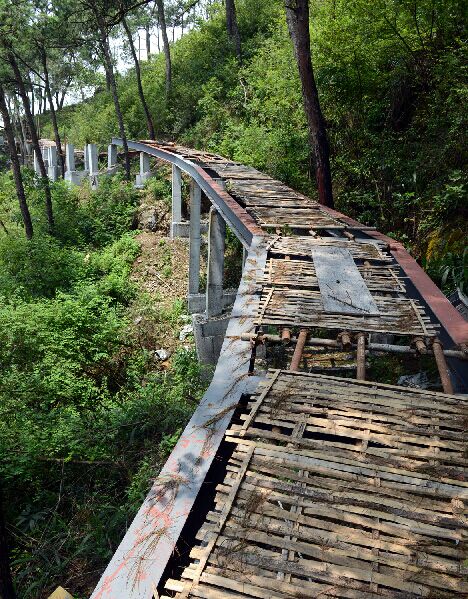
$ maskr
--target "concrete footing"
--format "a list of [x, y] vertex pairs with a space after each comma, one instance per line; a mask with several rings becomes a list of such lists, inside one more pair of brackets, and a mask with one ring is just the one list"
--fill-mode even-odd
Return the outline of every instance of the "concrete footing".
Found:
[[[190, 314], [195, 314], [204, 312], [206, 305], [206, 295], [203, 293], [198, 293], [194, 294], [188, 294], [188, 310]], [[223, 310], [227, 307], [234, 303], [236, 297], [237, 291], [228, 289], [224, 291], [221, 300]]]
[[[189, 239], [190, 233], [190, 223], [187, 221], [180, 222], [175, 222], [171, 223], [171, 235], [170, 233], [171, 238], [176, 238], [176, 237]], [[200, 233], [205, 234], [208, 232], [208, 222], [200, 222]]]
[[73, 185], [81, 185], [82, 181], [89, 175], [86, 171], [70, 171], [66, 170], [64, 177], [64, 180]]
[[230, 315], [223, 315], [216, 318], [207, 319], [204, 314], [194, 314], [192, 317], [197, 354], [200, 363], [206, 365], [216, 365], [218, 360], [230, 318]]

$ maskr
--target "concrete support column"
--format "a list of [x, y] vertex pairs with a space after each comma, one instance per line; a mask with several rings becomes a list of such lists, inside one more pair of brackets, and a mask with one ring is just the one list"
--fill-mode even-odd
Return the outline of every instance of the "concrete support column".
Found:
[[150, 168], [150, 158], [148, 154], [144, 152], [140, 152], [140, 173], [136, 177], [136, 187], [140, 188], [144, 187], [145, 182], [152, 176]]
[[37, 176], [38, 175], [40, 178], [41, 174], [36, 152], [34, 150], [33, 154], [33, 158], [34, 170]]
[[90, 182], [92, 188], [96, 189], [98, 185], [98, 174], [99, 170], [98, 161], [98, 150], [96, 144], [88, 144], [87, 148], [88, 150], [88, 163]]
[[149, 156], [146, 152], [141, 152], [140, 155], [140, 173], [141, 175], [145, 175], [150, 173], [150, 161]]
[[89, 160], [88, 149], [88, 145], [87, 143], [84, 147], [84, 171], [87, 173], [89, 173]]
[[87, 149], [88, 147], [88, 164], [89, 174], [92, 175], [98, 174], [99, 169], [98, 164], [98, 150], [96, 144], [88, 144]]
[[57, 150], [56, 146], [50, 146], [48, 149], [48, 176], [51, 181], [55, 181], [58, 179], [57, 156]]
[[48, 169], [49, 165], [49, 157], [48, 148], [43, 147], [42, 146], [41, 151], [43, 158], [44, 163], [46, 170]]
[[172, 209], [171, 232], [171, 237], [173, 238], [177, 236], [177, 225], [182, 221], [182, 176], [180, 168], [175, 165], [172, 165]]
[[74, 148], [73, 144], [66, 144], [66, 170], [64, 179], [73, 185], [79, 185], [81, 182], [81, 171], [79, 174], [76, 170], [75, 157], [74, 152]]
[[71, 143], [67, 143], [66, 148], [66, 170], [67, 172], [71, 172], [76, 170], [75, 164], [74, 147]]
[[189, 251], [189, 294], [199, 294], [200, 278], [200, 227], [201, 205], [201, 190], [198, 184], [192, 179], [190, 187], [190, 206]]
[[117, 161], [117, 146], [114, 144], [109, 144], [108, 149], [108, 165], [107, 170], [108, 174], [114, 174], [118, 168]]
[[225, 243], [226, 225], [224, 220], [215, 208], [211, 208], [209, 219], [209, 234], [208, 257], [207, 289], [206, 296], [206, 312], [208, 318], [214, 316], [221, 315], [223, 308], [223, 289], [224, 259]]

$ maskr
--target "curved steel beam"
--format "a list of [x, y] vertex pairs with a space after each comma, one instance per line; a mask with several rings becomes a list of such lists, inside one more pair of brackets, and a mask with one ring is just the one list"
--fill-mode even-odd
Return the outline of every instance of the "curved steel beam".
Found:
[[[265, 235], [264, 231], [257, 225], [251, 215], [243, 208], [202, 168], [191, 161], [169, 151], [142, 142], [128, 141], [129, 149], [145, 153], [175, 165], [193, 178], [223, 217], [225, 221], [247, 250], [250, 246], [254, 235], [261, 236]], [[113, 138], [111, 143], [115, 145], [122, 145], [122, 140], [118, 138]]]

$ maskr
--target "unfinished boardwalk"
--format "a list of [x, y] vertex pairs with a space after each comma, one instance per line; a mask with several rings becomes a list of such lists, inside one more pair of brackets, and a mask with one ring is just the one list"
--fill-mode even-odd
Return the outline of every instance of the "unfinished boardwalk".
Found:
[[368, 383], [359, 383], [339, 378], [273, 370], [252, 398], [239, 424], [227, 431], [227, 438], [234, 447], [225, 482], [217, 487], [216, 506], [197, 535], [201, 544], [191, 551], [193, 561], [184, 571], [180, 580], [168, 580], [167, 589], [177, 592], [176, 597], [333, 597], [373, 599], [380, 597], [447, 597], [468, 593], [467, 566], [463, 564], [468, 536], [468, 521], [463, 514], [468, 495], [466, 476], [466, 421], [468, 402], [453, 396]]
[[[191, 260], [189, 305], [203, 306], [202, 327], [226, 321], [224, 338], [212, 382], [98, 584], [92, 599], [149, 599], [159, 596], [183, 598], [359, 598], [468, 597], [467, 568], [468, 517], [467, 447], [468, 399], [454, 393], [468, 384], [462, 365], [468, 354], [468, 326], [400, 245], [370, 228], [324, 206], [260, 172], [216, 155], [171, 144], [130, 141], [130, 148], [173, 164], [173, 232], [188, 230]], [[388, 354], [431, 361], [433, 371], [440, 373], [440, 392], [369, 382], [368, 357]], [[232, 307], [223, 295], [222, 283], [225, 224], [243, 244], [245, 254], [241, 281]], [[200, 194], [210, 201], [206, 298], [200, 292]], [[190, 221], [182, 222], [181, 171], [190, 178], [191, 193], [185, 209]]]

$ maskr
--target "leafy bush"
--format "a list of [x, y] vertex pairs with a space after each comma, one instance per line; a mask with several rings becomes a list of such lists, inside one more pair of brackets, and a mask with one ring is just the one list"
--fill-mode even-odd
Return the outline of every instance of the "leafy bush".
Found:
[[13, 297], [18, 295], [25, 298], [42, 297], [53, 297], [57, 291], [65, 291], [70, 289], [83, 275], [85, 268], [82, 254], [74, 249], [65, 248], [56, 240], [49, 236], [35, 236], [32, 241], [28, 242], [23, 235], [5, 235], [0, 238], [0, 295], [9, 301]]
[[85, 236], [86, 241], [100, 247], [118, 238], [128, 230], [136, 227], [135, 214], [139, 199], [139, 195], [131, 183], [125, 181], [117, 175], [112, 177], [101, 177], [97, 191], [92, 192], [89, 187], [79, 187], [79, 196], [82, 212], [84, 217], [83, 222], [78, 228]]
[[[55, 237], [46, 234], [43, 200], [39, 183], [32, 173], [25, 171], [26, 192], [35, 224], [35, 236], [28, 242], [16, 220], [18, 212], [10, 176], [0, 177], [0, 210], [8, 234], [0, 232], [0, 447], [0, 471], [9, 525], [14, 528], [13, 571], [19, 594], [26, 599], [37, 599], [52, 592], [58, 583], [71, 586], [78, 595], [88, 596], [96, 581], [96, 575], [108, 561], [154, 477], [177, 440], [204, 388], [194, 351], [176, 351], [167, 370], [159, 370], [152, 358], [158, 328], [148, 329], [145, 337], [135, 334], [132, 309], [147, 300], [130, 279], [132, 265], [141, 249], [131, 229], [139, 193], [120, 179], [103, 179], [99, 190], [69, 188], [63, 181], [51, 185], [56, 218]], [[179, 301], [165, 311], [152, 304], [151, 320], [168, 329], [178, 327], [185, 304]], [[167, 195], [168, 182], [160, 180], [158, 190]]]

